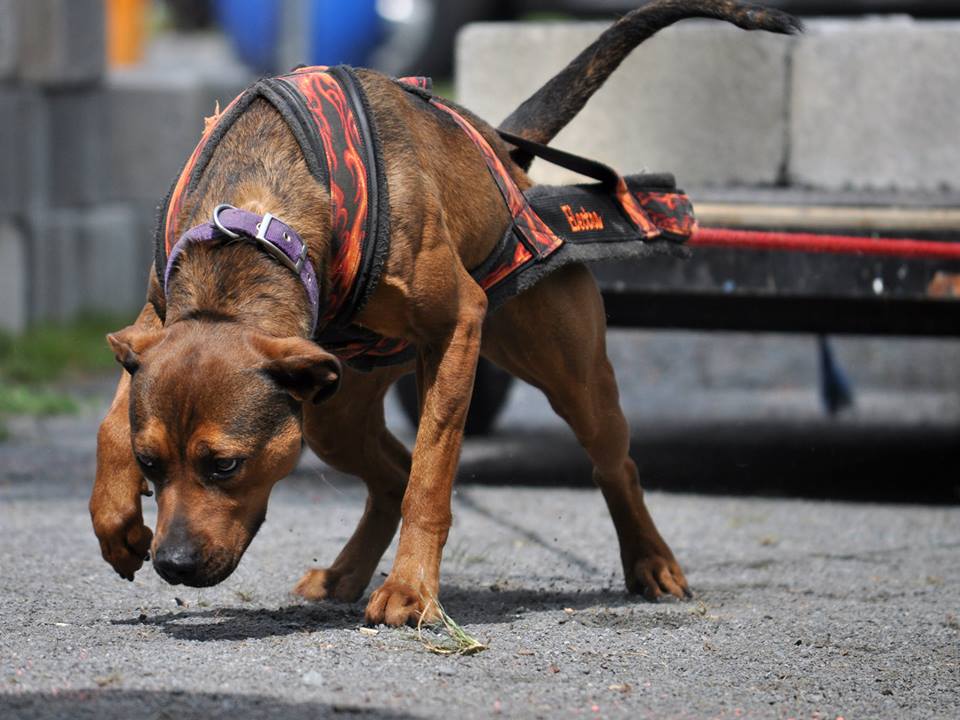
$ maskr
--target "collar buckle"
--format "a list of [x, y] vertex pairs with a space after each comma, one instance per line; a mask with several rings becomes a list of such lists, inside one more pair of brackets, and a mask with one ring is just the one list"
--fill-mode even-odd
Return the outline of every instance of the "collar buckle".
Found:
[[[266, 245], [267, 249], [298, 275], [300, 274], [307, 256], [307, 247], [305, 242], [300, 241], [300, 250], [299, 255], [295, 261], [285, 252], [277, 247], [277, 243], [267, 238], [266, 236], [272, 222], [276, 221], [282, 225], [284, 224], [267, 211], [256, 225], [257, 233], [253, 238]], [[283, 231], [282, 236], [283, 241], [289, 243], [293, 241], [288, 231]], [[276, 253], [280, 250], [279, 255]]]
[[256, 224], [257, 232], [254, 238], [262, 242], [271, 242], [265, 237], [272, 221], [276, 219], [271, 213], [268, 212], [263, 215], [261, 220]]
[[[250, 235], [243, 233], [257, 242], [261, 247], [282, 264], [299, 276], [307, 259], [307, 245], [293, 233], [288, 228], [282, 231], [281, 240], [274, 240], [267, 237], [271, 224], [275, 222], [283, 226], [283, 222], [267, 211], [255, 225], [255, 234]], [[212, 214], [212, 221], [218, 230], [231, 239], [239, 239], [241, 234], [225, 226], [220, 218], [222, 212], [228, 210], [237, 210], [235, 206], [225, 203], [216, 206]], [[296, 241], [300, 243], [299, 253], [294, 261], [293, 252], [289, 253], [279, 244], [282, 242], [288, 245]]]

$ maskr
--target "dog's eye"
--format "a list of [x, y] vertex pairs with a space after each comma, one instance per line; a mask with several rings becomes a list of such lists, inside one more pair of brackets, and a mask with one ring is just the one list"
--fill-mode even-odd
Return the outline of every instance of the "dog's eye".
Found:
[[222, 458], [214, 461], [213, 466], [213, 470], [212, 476], [217, 479], [223, 479], [235, 474], [242, 464], [242, 460], [237, 458]]

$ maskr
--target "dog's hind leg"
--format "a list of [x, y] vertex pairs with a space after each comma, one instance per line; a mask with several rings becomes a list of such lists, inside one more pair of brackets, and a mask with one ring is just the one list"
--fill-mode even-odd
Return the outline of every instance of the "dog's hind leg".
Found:
[[390, 385], [410, 368], [390, 368], [370, 373], [360, 373], [344, 367], [341, 389], [331, 399], [318, 406], [304, 405], [304, 435], [307, 443], [318, 456], [337, 470], [360, 477], [368, 487], [368, 496], [362, 516], [353, 534], [329, 568], [308, 570], [295, 587], [295, 592], [308, 599], [317, 600], [328, 598], [351, 602], [359, 599], [370, 580], [381, 557], [391, 541], [399, 524], [401, 504], [411, 465], [410, 451], [385, 427], [383, 400]]
[[491, 315], [484, 328], [482, 352], [485, 356], [522, 379], [544, 391], [555, 411], [568, 423], [594, 463], [594, 478], [606, 501], [617, 532], [627, 589], [654, 600], [667, 593], [680, 598], [690, 595], [686, 580], [668, 545], [662, 539], [646, 507], [636, 465], [628, 455], [630, 430], [620, 407], [615, 375], [606, 354], [604, 306], [590, 271], [580, 264], [559, 270]]

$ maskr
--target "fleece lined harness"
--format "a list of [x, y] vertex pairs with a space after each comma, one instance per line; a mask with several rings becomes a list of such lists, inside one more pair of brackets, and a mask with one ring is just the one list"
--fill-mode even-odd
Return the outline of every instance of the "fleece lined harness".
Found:
[[[243, 239], [254, 242], [301, 278], [312, 312], [315, 341], [350, 365], [362, 370], [409, 360], [416, 350], [408, 341], [380, 336], [352, 322], [378, 285], [390, 243], [388, 190], [377, 131], [360, 83], [350, 67], [302, 67], [286, 75], [261, 80], [238, 96], [208, 125], [162, 207], [156, 235], [156, 270], [166, 292], [179, 254], [191, 244], [226, 239]], [[554, 187], [537, 185], [523, 193], [487, 141], [458, 111], [432, 96], [427, 78], [403, 78], [396, 82], [451, 119], [468, 135], [480, 152], [511, 213], [512, 223], [488, 258], [470, 273], [487, 293], [490, 311], [563, 265], [575, 262], [646, 257], [657, 254], [686, 255], [682, 244], [696, 229], [691, 204], [669, 175], [643, 175], [622, 177], [606, 165], [501, 132], [501, 137], [521, 150], [595, 179], [598, 183]], [[311, 174], [329, 190], [332, 210], [331, 245], [326, 277], [318, 277], [304, 242], [294, 229], [270, 214], [260, 215], [226, 205], [218, 205], [211, 220], [178, 234], [177, 221], [222, 136], [257, 98], [264, 98], [281, 114], [297, 140]]]

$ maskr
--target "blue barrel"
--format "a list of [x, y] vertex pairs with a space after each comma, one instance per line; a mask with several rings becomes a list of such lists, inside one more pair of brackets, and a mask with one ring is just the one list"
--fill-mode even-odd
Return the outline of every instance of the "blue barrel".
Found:
[[[342, 63], [360, 66], [367, 64], [371, 54], [383, 37], [383, 23], [376, 9], [376, 0], [309, 0], [306, 4], [307, 18], [301, 29], [308, 37], [297, 39], [297, 44], [306, 47], [306, 56], [300, 61], [307, 64], [332, 65]], [[278, 66], [278, 51], [283, 25], [282, 10], [283, 0], [216, 0], [216, 13], [221, 26], [230, 39], [241, 60], [260, 73], [272, 73], [290, 69]]]
[[368, 65], [370, 55], [382, 39], [383, 25], [376, 8], [376, 0], [312, 0], [310, 23], [310, 56], [308, 62], [315, 65], [333, 65], [342, 63], [358, 66]]

